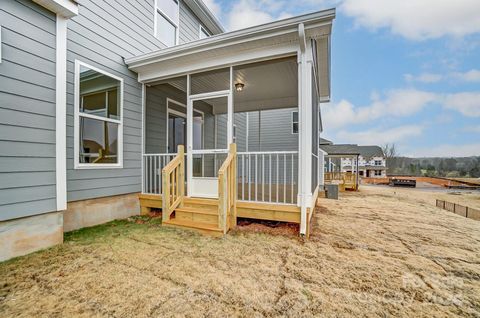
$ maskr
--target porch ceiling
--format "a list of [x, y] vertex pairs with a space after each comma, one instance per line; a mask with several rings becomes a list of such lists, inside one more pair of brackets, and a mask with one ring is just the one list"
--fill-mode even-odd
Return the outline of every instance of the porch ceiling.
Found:
[[[234, 111], [238, 112], [297, 107], [298, 101], [298, 74], [296, 58], [292, 57], [270, 61], [239, 66], [234, 68], [234, 83], [242, 83], [245, 85], [243, 91], [239, 92], [234, 90]], [[192, 91], [199, 91], [203, 92], [221, 90], [218, 88], [228, 87], [229, 83], [225, 76], [217, 76], [212, 75], [199, 78], [192, 81]], [[186, 93], [186, 76], [165, 81], [161, 81], [150, 83], [153, 85], [167, 83]], [[214, 113], [219, 114], [227, 112], [227, 106], [224, 99], [210, 100], [207, 102], [212, 105]]]
[[[299, 24], [304, 23], [307, 40], [312, 39], [316, 41], [316, 63], [319, 87], [321, 94], [321, 101], [328, 101], [330, 96], [330, 39], [332, 24], [335, 14], [335, 9], [330, 9], [245, 29], [221, 34], [169, 48], [156, 51], [125, 60], [130, 69], [138, 73], [139, 82], [150, 83], [174, 77], [232, 65], [243, 65], [255, 62], [295, 56], [299, 50], [298, 29]], [[243, 68], [244, 75], [239, 71], [234, 80], [245, 79], [246, 90], [249, 85], [252, 92], [251, 97], [257, 99], [255, 95], [268, 93], [271, 100], [273, 96], [281, 98], [274, 103], [278, 106], [284, 97], [291, 98], [296, 95], [297, 86], [296, 79], [287, 84], [271, 85], [272, 79], [278, 79], [286, 76], [291, 77], [294, 69], [296, 74], [296, 60], [292, 63], [287, 64], [282, 68], [259, 71]], [[258, 72], [255, 77], [260, 85], [253, 88], [253, 83], [248, 83], [249, 72]], [[237, 102], [242, 103], [247, 107], [250, 100], [242, 100], [242, 95], [236, 96]]]

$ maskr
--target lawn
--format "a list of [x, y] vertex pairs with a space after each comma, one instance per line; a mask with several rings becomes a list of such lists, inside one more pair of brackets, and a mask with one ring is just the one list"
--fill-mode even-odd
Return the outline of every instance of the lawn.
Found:
[[436, 208], [425, 200], [386, 191], [377, 192], [368, 187], [368, 191], [344, 194], [339, 201], [321, 199], [314, 218], [314, 229], [310, 240], [304, 242], [293, 235], [275, 235], [275, 231], [258, 233], [259, 226], [244, 226], [222, 239], [210, 238], [190, 232], [160, 227], [158, 219], [138, 218], [115, 222], [66, 234], [65, 244], [0, 264], [0, 317], [25, 316], [86, 316], [142, 317], [159, 316], [197, 317], [254, 316], [379, 316], [465, 316], [480, 317], [480, 223]]

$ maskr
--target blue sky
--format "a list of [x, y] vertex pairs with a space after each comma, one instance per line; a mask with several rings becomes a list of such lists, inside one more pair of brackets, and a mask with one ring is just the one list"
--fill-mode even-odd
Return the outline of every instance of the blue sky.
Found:
[[300, 0], [293, 1], [281, 0], [204, 0], [227, 29], [231, 30], [332, 7], [337, 7], [337, 16], [334, 22], [332, 49], [332, 102], [322, 106], [324, 126], [324, 137], [338, 143], [378, 144], [395, 143], [402, 155], [415, 156], [461, 156], [480, 155], [480, 0], [439, 1], [435, 0]]

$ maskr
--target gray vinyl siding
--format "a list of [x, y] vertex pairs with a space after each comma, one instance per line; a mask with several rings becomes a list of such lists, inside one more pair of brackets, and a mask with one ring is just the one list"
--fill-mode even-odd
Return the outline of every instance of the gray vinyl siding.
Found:
[[[251, 112], [248, 113], [248, 151], [298, 151], [298, 134], [292, 134], [292, 112], [299, 110], [296, 108], [290, 108], [286, 109], [280, 109]], [[245, 133], [237, 129], [237, 134], [243, 135]]]
[[0, 2], [0, 24], [2, 28], [2, 63], [0, 63], [0, 221], [56, 211], [55, 142], [55, 74], [56, 18], [54, 14], [29, 0], [10, 0]]
[[[79, 200], [137, 192], [141, 191], [141, 170], [142, 86], [137, 80], [137, 75], [133, 72], [129, 71], [124, 62], [125, 58], [149, 52], [163, 47], [162, 43], [155, 38], [153, 33], [154, 17], [153, 1], [133, 0], [124, 1], [106, 0], [101, 1], [87, 0], [79, 0], [79, 15], [68, 21], [67, 42], [67, 197], [69, 202]], [[123, 169], [74, 169], [74, 60], [78, 60], [124, 79], [123, 120]]]
[[180, 30], [179, 37], [179, 43], [181, 44], [193, 41], [198, 40], [200, 35], [200, 25], [211, 34], [211, 31], [203, 25], [200, 21], [186, 4], [182, 0], [180, 3], [180, 17], [179, 26]]
[[235, 135], [235, 142], [237, 145], [237, 151], [240, 152], [244, 152], [246, 151], [247, 137], [246, 128], [247, 130], [246, 124], [247, 126], [247, 115], [246, 111], [241, 113], [235, 113], [234, 115]]
[[[137, 80], [137, 74], [128, 70], [124, 62], [126, 58], [166, 47], [154, 36], [154, 0], [126, 0], [122, 1], [110, 0], [95, 1], [91, 0], [79, 0], [79, 15], [68, 21], [67, 64], [67, 189], [68, 201], [72, 201], [137, 192], [141, 191], [141, 169], [142, 89]], [[123, 169], [115, 169], [75, 170], [73, 161], [74, 153], [74, 116], [74, 64], [76, 59], [124, 79], [123, 122]], [[165, 99], [160, 98], [153, 88], [148, 88], [147, 104], [157, 103], [146, 112], [146, 124], [154, 133], [146, 132], [146, 152], [165, 152], [166, 139], [165, 126]], [[199, 20], [184, 3], [180, 0], [180, 11], [179, 34], [180, 44], [199, 39]], [[179, 97], [179, 102], [185, 102], [184, 98]]]

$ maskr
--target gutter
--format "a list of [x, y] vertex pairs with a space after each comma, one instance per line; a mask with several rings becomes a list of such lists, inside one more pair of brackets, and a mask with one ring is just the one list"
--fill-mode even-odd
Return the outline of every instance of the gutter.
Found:
[[298, 32], [298, 24], [303, 23], [306, 31], [311, 28], [326, 25], [331, 25], [332, 21], [335, 17], [335, 9], [329, 9], [269, 23], [244, 29], [233, 31], [212, 36], [211, 37], [155, 51], [141, 55], [125, 59], [126, 63], [130, 69], [143, 66], [151, 63], [158, 62], [183, 55], [191, 54], [209, 49], [217, 48], [241, 42], [269, 37], [273, 35], [279, 35]]

